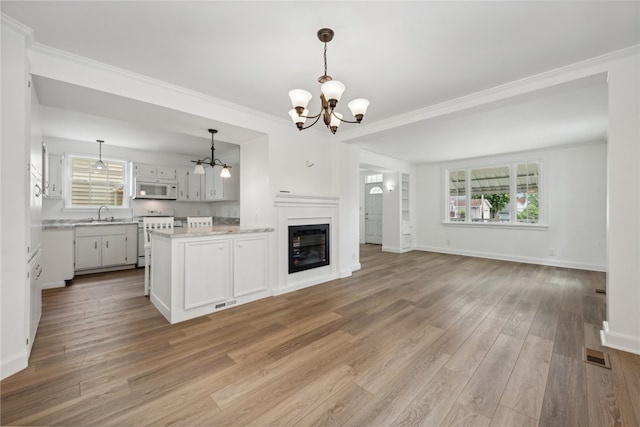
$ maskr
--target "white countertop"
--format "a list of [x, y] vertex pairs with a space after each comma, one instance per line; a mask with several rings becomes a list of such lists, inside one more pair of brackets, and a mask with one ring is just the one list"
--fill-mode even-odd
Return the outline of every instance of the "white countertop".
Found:
[[191, 237], [214, 236], [230, 234], [259, 233], [275, 231], [273, 227], [246, 227], [234, 225], [215, 225], [212, 227], [187, 227], [168, 229], [149, 230], [149, 234], [173, 238], [186, 238]]

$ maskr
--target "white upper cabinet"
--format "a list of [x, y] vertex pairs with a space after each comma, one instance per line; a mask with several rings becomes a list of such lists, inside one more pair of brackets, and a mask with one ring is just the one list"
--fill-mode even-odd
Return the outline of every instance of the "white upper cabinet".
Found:
[[148, 164], [135, 163], [133, 166], [133, 177], [140, 179], [145, 179], [154, 181], [159, 179], [175, 181], [177, 178], [177, 171], [175, 167], [163, 166]]

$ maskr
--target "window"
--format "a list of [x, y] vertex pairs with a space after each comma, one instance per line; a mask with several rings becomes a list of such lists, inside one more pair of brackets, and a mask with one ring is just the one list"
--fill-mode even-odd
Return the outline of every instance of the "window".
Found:
[[517, 223], [538, 223], [539, 219], [539, 195], [538, 190], [539, 164], [535, 162], [518, 164], [517, 169]]
[[509, 210], [510, 200], [510, 175], [508, 165], [488, 168], [474, 169], [470, 169], [471, 194], [470, 217], [471, 221], [478, 222], [509, 222], [510, 218]]
[[446, 182], [448, 186], [445, 192], [447, 199], [447, 207], [446, 222], [524, 224], [538, 224], [540, 220], [540, 195], [539, 191], [540, 171], [540, 161], [529, 161], [485, 167], [446, 170]]
[[125, 191], [126, 185], [126, 161], [108, 160], [102, 158], [107, 168], [97, 169], [93, 167], [97, 159], [71, 155], [69, 159], [69, 190], [66, 197], [67, 207], [79, 208], [86, 207], [97, 207], [103, 205], [111, 207], [127, 207]]
[[377, 186], [370, 188], [369, 194], [383, 194], [383, 191], [381, 187]]
[[466, 170], [460, 170], [449, 172], [449, 217], [451, 221], [465, 221], [466, 213]]
[[367, 184], [372, 183], [376, 183], [383, 182], [383, 175], [381, 174], [376, 174], [372, 175], [367, 175], [365, 178], [365, 183]]

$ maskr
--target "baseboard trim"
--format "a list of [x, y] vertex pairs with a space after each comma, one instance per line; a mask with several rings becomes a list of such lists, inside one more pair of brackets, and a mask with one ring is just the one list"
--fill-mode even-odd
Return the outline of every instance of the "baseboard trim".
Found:
[[640, 337], [634, 337], [629, 335], [617, 333], [610, 331], [608, 321], [603, 321], [603, 328], [600, 332], [600, 338], [602, 346], [624, 351], [631, 353], [640, 355]]
[[553, 260], [542, 258], [525, 257], [493, 253], [459, 250], [448, 248], [425, 246], [416, 246], [415, 250], [427, 251], [432, 252], [481, 258], [492, 259], [507, 261], [550, 266], [593, 271], [603, 272], [607, 271], [606, 265], [591, 264], [575, 262], [563, 260]]
[[381, 249], [384, 252], [398, 253], [402, 253], [403, 252], [402, 248], [398, 247], [385, 246], [383, 245]]
[[52, 282], [44, 284], [41, 287], [41, 289], [47, 289], [62, 288], [66, 286], [66, 285], [65, 281], [61, 281], [57, 282]]

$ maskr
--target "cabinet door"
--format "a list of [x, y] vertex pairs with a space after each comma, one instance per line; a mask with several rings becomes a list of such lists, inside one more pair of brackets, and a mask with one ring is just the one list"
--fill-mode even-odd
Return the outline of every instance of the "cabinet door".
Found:
[[233, 293], [234, 297], [239, 297], [268, 289], [269, 285], [269, 272], [268, 267], [269, 263], [268, 240], [268, 236], [251, 236], [253, 237], [239, 238], [234, 241], [234, 261], [233, 266], [234, 272]]
[[219, 241], [206, 241], [185, 243], [184, 248], [184, 309], [187, 310], [224, 301], [230, 297], [230, 243], [227, 239]]
[[206, 168], [205, 171], [205, 182], [204, 189], [205, 200], [216, 200], [215, 173], [215, 168]]
[[190, 171], [186, 168], [181, 168], [177, 170], [177, 180], [178, 192], [177, 201], [188, 201], [189, 192], [189, 177]]
[[231, 177], [227, 178], [220, 178], [223, 190], [223, 200], [239, 200], [239, 187], [240, 167], [238, 164], [234, 164], [231, 170]]
[[170, 180], [175, 180], [176, 178], [177, 173], [175, 168], [171, 167], [162, 166], [158, 166], [157, 168], [157, 172], [158, 178]]
[[101, 251], [102, 245], [100, 236], [88, 236], [84, 237], [76, 237], [75, 244], [75, 270], [99, 267], [102, 265], [101, 258]]
[[187, 197], [189, 201], [200, 201], [203, 199], [201, 190], [202, 186], [202, 175], [195, 174], [191, 171], [188, 172], [188, 193]]
[[121, 265], [127, 263], [126, 235], [111, 235], [107, 236], [102, 236], [102, 255], [101, 260], [103, 266]]
[[47, 175], [48, 173], [48, 185], [49, 185], [47, 197], [52, 198], [61, 198], [63, 194], [62, 191], [62, 175], [63, 167], [62, 163], [63, 159], [61, 155], [53, 154], [49, 155], [48, 168]]
[[152, 178], [154, 179], [158, 177], [157, 171], [157, 167], [155, 165], [143, 164], [134, 164], [134, 176], [140, 178]]
[[213, 174], [213, 200], [225, 200], [224, 185], [224, 181], [227, 179], [220, 177], [220, 170], [216, 169]]

